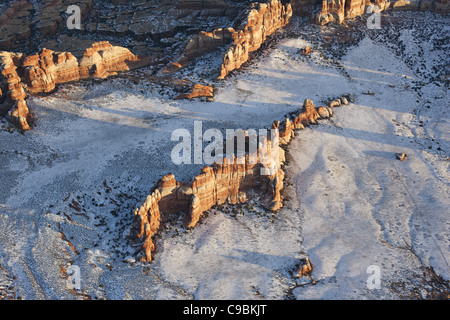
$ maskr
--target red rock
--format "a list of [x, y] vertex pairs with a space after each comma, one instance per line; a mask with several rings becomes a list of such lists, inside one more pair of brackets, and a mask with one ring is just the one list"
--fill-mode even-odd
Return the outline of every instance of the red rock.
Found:
[[28, 86], [27, 90], [31, 93], [52, 92], [55, 88], [56, 84], [94, 77], [99, 78], [105, 78], [119, 71], [127, 71], [135, 68], [142, 67], [150, 63], [150, 59], [146, 57], [140, 57], [133, 54], [126, 48], [116, 46], [112, 46], [109, 42], [104, 41], [102, 42], [94, 43], [91, 48], [87, 48], [79, 62], [70, 52], [55, 52], [51, 50], [44, 49], [39, 53], [25, 58], [22, 64], [24, 72], [23, 80]]
[[317, 111], [321, 118], [329, 118], [330, 116], [329, 112], [327, 108], [323, 106], [320, 106], [317, 110]]
[[304, 55], [309, 55], [312, 51], [310, 47], [311, 46], [307, 46], [306, 48], [302, 50], [301, 54]]
[[227, 75], [233, 70], [240, 68], [249, 58], [250, 53], [259, 49], [266, 39], [277, 30], [288, 24], [292, 15], [292, 8], [290, 3], [284, 5], [278, 0], [273, 0], [267, 3], [260, 3], [254, 4], [252, 9], [249, 10], [246, 22], [235, 31], [232, 35], [233, 43], [228, 50], [223, 59], [223, 62], [220, 68], [220, 72], [219, 79], [223, 79]]
[[[283, 188], [284, 172], [281, 167], [284, 160], [284, 151], [274, 142], [260, 144], [256, 156], [256, 163], [250, 162], [250, 157], [247, 153], [240, 162], [237, 158], [229, 159], [224, 158], [221, 162], [205, 167], [199, 175], [194, 178], [192, 183], [188, 184], [178, 182], [172, 174], [164, 176], [158, 183], [152, 194], [147, 197], [140, 207], [135, 210], [131, 231], [131, 237], [142, 244], [143, 261], [151, 261], [155, 246], [152, 239], [159, 227], [160, 223], [164, 216], [174, 214], [188, 213], [187, 228], [194, 228], [203, 214], [214, 206], [226, 203], [235, 204], [247, 201], [246, 193], [250, 190], [260, 190], [265, 207], [273, 211], [279, 210], [283, 204], [283, 199], [281, 192]], [[311, 100], [305, 99], [302, 112], [291, 121], [288, 117], [281, 123], [275, 120], [272, 125], [272, 129], [278, 129], [280, 144], [288, 144], [295, 130], [311, 123], [315, 123], [320, 117]], [[278, 148], [280, 161], [270, 160], [264, 166], [262, 156], [263, 154], [272, 155], [273, 147]], [[271, 169], [267, 172], [263, 171], [264, 168]]]
[[191, 99], [204, 97], [209, 98], [213, 98], [214, 96], [214, 89], [210, 86], [195, 84], [190, 93], [186, 93], [178, 95], [175, 99], [175, 100], [184, 99]]
[[[105, 78], [120, 71], [125, 71], [145, 66], [151, 62], [150, 58], [133, 55], [127, 48], [113, 46], [108, 42], [99, 42], [93, 44], [91, 48], [87, 49], [79, 62], [70, 52], [56, 52], [44, 48], [37, 54], [25, 57], [21, 54], [17, 54], [4, 51], [0, 53], [0, 101], [4, 101], [0, 107], [1, 111], [10, 110], [9, 115], [11, 122], [24, 130], [28, 130], [33, 118], [29, 111], [25, 101], [27, 95], [24, 89], [24, 84], [29, 93], [33, 94], [53, 91], [57, 83], [63, 83], [92, 77]], [[23, 74], [21, 79], [18, 71]]]
[[21, 79], [18, 74], [17, 69], [23, 59], [23, 55], [2, 51], [4, 52], [0, 52], [0, 88], [2, 88], [0, 97], [0, 101], [4, 100], [1, 107], [3, 113], [8, 112], [9, 121], [23, 130], [29, 130], [30, 126], [33, 121], [33, 118], [29, 111], [28, 107], [25, 100], [26, 96]]

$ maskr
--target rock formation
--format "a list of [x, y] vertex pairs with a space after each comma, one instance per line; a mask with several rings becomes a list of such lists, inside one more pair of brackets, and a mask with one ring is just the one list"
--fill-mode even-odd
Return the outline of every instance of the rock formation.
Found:
[[23, 55], [19, 53], [0, 52], [0, 114], [3, 115], [7, 114], [11, 122], [23, 130], [28, 130], [33, 120], [33, 118], [29, 111], [25, 100], [26, 96], [21, 79], [18, 74], [17, 69], [23, 59]]
[[83, 56], [78, 62], [77, 58], [68, 52], [55, 52], [51, 50], [43, 49], [40, 53], [26, 57], [21, 65], [24, 71], [23, 82], [27, 84], [29, 93], [35, 93], [50, 92], [55, 89], [56, 84], [85, 79], [92, 77], [99, 78], [105, 78], [120, 71], [125, 71], [150, 64], [150, 59], [146, 57], [140, 57], [133, 54], [126, 48], [111, 45], [109, 42], [102, 41], [94, 44], [84, 52]]
[[284, 4], [279, 0], [269, 0], [271, 1], [253, 3], [251, 7], [246, 13], [246, 19], [239, 26], [236, 30], [232, 28], [219, 28], [211, 32], [207, 32], [203, 31], [190, 38], [185, 48], [184, 53], [176, 62], [168, 64], [163, 71], [164, 74], [175, 72], [188, 65], [191, 60], [213, 50], [224, 46], [228, 46], [221, 65], [219, 68], [219, 79], [223, 79], [230, 71], [240, 68], [249, 58], [250, 53], [255, 51], [260, 48], [267, 38], [277, 30], [287, 25], [292, 17], [292, 8], [290, 3]]
[[17, 48], [23, 46], [24, 42], [28, 43], [28, 40], [33, 40], [37, 36], [42, 37], [48, 35], [53, 35], [65, 25], [64, 13], [70, 4], [76, 4], [80, 9], [80, 14], [84, 16], [91, 8], [92, 0], [79, 0], [74, 3], [62, 0], [43, 0], [37, 5], [35, 1], [25, 0], [17, 0], [15, 1], [10, 1], [10, 6], [5, 9], [0, 16], [0, 31], [2, 35], [0, 38], [0, 50], [9, 50], [13, 48]]
[[[357, 17], [367, 13], [369, 6], [376, 6], [378, 11], [391, 10], [432, 10], [437, 13], [449, 13], [450, 9], [449, 0], [398, 0], [394, 1], [378, 0], [373, 1], [367, 0], [323, 0], [321, 11], [315, 15], [317, 23], [324, 25], [331, 22], [335, 22], [342, 23], [346, 19]], [[369, 9], [369, 13], [371, 13], [372, 9]]]
[[151, 58], [134, 55], [130, 50], [122, 47], [113, 46], [108, 42], [98, 42], [87, 48], [80, 61], [69, 52], [56, 52], [44, 48], [38, 54], [27, 56], [20, 53], [0, 52], [0, 115], [8, 114], [10, 121], [23, 130], [29, 130], [33, 118], [29, 111], [26, 102], [27, 92], [31, 94], [52, 92], [57, 84], [94, 77], [99, 78], [105, 78], [120, 71], [125, 71], [145, 66], [151, 63]]
[[276, 211], [282, 207], [283, 196], [281, 194], [283, 187], [284, 173], [282, 166], [285, 160], [283, 145], [287, 145], [294, 135], [294, 130], [301, 129], [308, 125], [317, 123], [318, 119], [329, 117], [332, 113], [331, 108], [323, 107], [315, 108], [313, 102], [309, 99], [305, 99], [301, 112], [291, 120], [288, 118], [282, 123], [274, 121], [271, 129], [277, 129], [278, 135], [278, 140], [262, 140], [255, 154], [246, 154], [233, 159], [225, 158], [221, 161], [203, 168], [201, 174], [195, 177], [191, 183], [183, 183], [176, 180], [173, 174], [166, 175], [158, 182], [153, 191], [135, 211], [130, 235], [133, 240], [141, 245], [143, 253], [142, 260], [149, 262], [152, 258], [152, 253], [155, 249], [152, 237], [157, 233], [162, 219], [165, 215], [180, 214], [185, 211], [188, 215], [187, 227], [192, 228], [197, 224], [203, 213], [214, 206], [225, 203], [234, 204], [246, 202], [247, 198], [246, 192], [250, 190], [259, 190], [263, 197], [263, 202], [266, 208], [272, 211]]
[[213, 87], [199, 84], [195, 84], [192, 88], [190, 92], [191, 93], [185, 93], [181, 94], [176, 97], [175, 96], [175, 100], [182, 99], [186, 99], [203, 98], [201, 97], [207, 98], [210, 100], [212, 100], [214, 96], [214, 89]]
[[168, 64], [163, 71], [163, 73], [170, 73], [175, 72], [188, 65], [191, 60], [195, 58], [199, 57], [208, 52], [210, 52], [222, 46], [229, 44], [232, 40], [232, 36], [235, 31], [233, 28], [220, 28], [211, 32], [207, 32], [203, 31], [193, 36], [189, 39], [182, 56], [176, 62]]
[[160, 225], [161, 215], [179, 214], [184, 211], [188, 213], [189, 219], [188, 228], [194, 227], [204, 212], [214, 206], [227, 202], [231, 204], [242, 203], [247, 200], [245, 191], [256, 188], [261, 189], [268, 198], [268, 207], [272, 210], [280, 209], [282, 200], [281, 191], [283, 186], [284, 172], [278, 166], [272, 175], [261, 174], [264, 165], [260, 163], [254, 164], [250, 163], [248, 154], [240, 163], [239, 159], [230, 159], [224, 158], [222, 163], [215, 163], [210, 167], [203, 168], [202, 173], [194, 178], [193, 182], [189, 184], [176, 181], [174, 175], [170, 174], [165, 176], [159, 181], [155, 190], [149, 195], [141, 206], [135, 210], [131, 235], [134, 240], [143, 240], [142, 248], [144, 252], [143, 260], [150, 261], [155, 247], [152, 240]]
[[259, 49], [266, 39], [277, 30], [287, 25], [292, 17], [292, 8], [290, 3], [284, 4], [278, 0], [271, 0], [270, 2], [253, 4], [253, 7], [249, 10], [246, 21], [240, 26], [237, 29], [232, 35], [233, 42], [225, 54], [220, 70], [219, 79], [222, 79], [233, 70], [240, 68], [249, 58], [250, 53]]

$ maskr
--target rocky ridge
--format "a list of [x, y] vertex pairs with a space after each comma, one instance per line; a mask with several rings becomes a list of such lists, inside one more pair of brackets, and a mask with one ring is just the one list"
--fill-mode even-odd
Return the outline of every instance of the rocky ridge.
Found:
[[23, 130], [29, 130], [33, 118], [29, 111], [25, 100], [28, 93], [32, 94], [47, 93], [54, 91], [57, 84], [91, 78], [105, 78], [121, 71], [125, 71], [149, 65], [152, 61], [150, 58], [136, 55], [126, 48], [111, 45], [108, 41], [102, 41], [94, 44], [84, 52], [83, 57], [79, 60], [69, 52], [56, 52], [44, 48], [38, 54], [27, 56], [20, 53], [0, 52], [0, 109], [4, 114], [8, 113], [11, 122]]
[[315, 21], [319, 24], [324, 25], [331, 22], [343, 23], [345, 19], [349, 19], [364, 15], [366, 13], [379, 12], [389, 10], [432, 10], [437, 13], [445, 14], [450, 12], [449, 0], [399, 0], [395, 1], [379, 0], [372, 1], [368, 0], [323, 0], [321, 9], [315, 16]]
[[[148, 262], [152, 261], [152, 253], [156, 250], [153, 238], [157, 233], [163, 218], [168, 215], [187, 213], [187, 228], [193, 228], [197, 224], [204, 212], [216, 205], [227, 203], [232, 204], [243, 203], [247, 201], [247, 191], [252, 190], [259, 190], [263, 197], [263, 202], [268, 210], [276, 211], [283, 206], [283, 197], [281, 193], [283, 188], [284, 172], [282, 168], [285, 161], [285, 151], [281, 146], [288, 145], [295, 132], [311, 124], [317, 124], [317, 120], [331, 117], [333, 113], [332, 108], [348, 104], [348, 99], [344, 96], [339, 99], [331, 100], [337, 103], [330, 103], [328, 107], [322, 106], [315, 108], [313, 102], [309, 99], [305, 100], [301, 112], [295, 115], [293, 119], [286, 118], [282, 123], [274, 121], [271, 128], [278, 131], [278, 141], [274, 140], [260, 144], [256, 152], [238, 156], [232, 159], [226, 158], [209, 166], [203, 168], [201, 174], [195, 177], [191, 183], [183, 183], [176, 180], [173, 174], [165, 175], [156, 185], [153, 191], [135, 211], [130, 234], [131, 240], [139, 246], [138, 251], [142, 252], [142, 260]], [[267, 156], [270, 160], [261, 161], [261, 155]], [[252, 138], [247, 135], [245, 141]], [[351, 96], [346, 96], [352, 101]]]
[[[250, 54], [260, 48], [267, 38], [288, 24], [293, 15], [312, 15], [317, 2], [310, 0], [293, 0], [289, 1], [271, 0], [253, 3], [249, 6], [243, 1], [209, 0], [205, 1], [183, 0], [172, 2], [149, 3], [141, 1], [106, 0], [94, 3], [90, 0], [85, 0], [77, 2], [85, 22], [82, 29], [83, 34], [96, 34], [103, 37], [111, 35], [134, 39], [131, 43], [142, 40], [135, 49], [149, 48], [153, 50], [151, 55], [135, 55], [127, 48], [111, 44], [107, 41], [97, 41], [83, 40], [78, 36], [71, 38], [64, 34], [58, 36], [57, 43], [73, 48], [78, 52], [60, 51], [42, 48], [39, 53], [27, 56], [6, 51], [2, 53], [0, 69], [0, 115], [8, 114], [11, 122], [23, 130], [28, 130], [33, 119], [26, 104], [26, 93], [34, 94], [52, 92], [57, 84], [91, 77], [105, 78], [119, 71], [124, 71], [152, 64], [156, 65], [168, 57], [169, 51], [184, 43], [178, 58], [161, 69], [163, 78], [169, 76], [190, 64], [191, 61], [219, 48], [224, 49], [223, 57], [217, 67], [215, 79], [223, 79], [232, 71], [238, 69], [250, 58]], [[64, 0], [49, 0], [37, 3], [24, 0], [12, 1], [2, 6], [7, 8], [0, 18], [0, 28], [3, 34], [0, 44], [0, 48], [11, 49], [31, 39], [42, 41], [64, 29], [63, 25], [68, 14], [64, 11], [70, 3]], [[431, 10], [441, 13], [450, 12], [449, 0], [386, 1], [378, 0], [372, 3], [367, 0], [323, 0], [321, 9], [314, 17], [315, 21], [322, 25], [332, 22], [340, 23], [374, 10]], [[177, 99], [203, 97], [212, 101], [214, 94], [210, 86], [204, 86], [198, 83], [190, 87], [190, 93], [178, 95]], [[195, 29], [196, 25], [210, 25], [212, 20], [229, 27], [219, 27], [210, 32], [202, 30], [183, 41], [182, 33]], [[76, 56], [80, 49], [77, 43], [91, 43], [78, 60]], [[159, 55], [156, 49], [163, 44], [169, 49], [160, 48]], [[198, 80], [188, 80], [194, 84]], [[52, 39], [48, 44], [55, 45]], [[100, 7], [105, 13], [100, 13]]]

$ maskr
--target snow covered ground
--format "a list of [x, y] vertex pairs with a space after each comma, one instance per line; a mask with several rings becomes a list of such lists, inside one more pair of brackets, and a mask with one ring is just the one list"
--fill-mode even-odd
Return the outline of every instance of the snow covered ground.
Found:
[[[37, 127], [23, 135], [2, 125], [0, 133], [0, 289], [0, 295], [26, 299], [70, 299], [88, 297], [95, 299], [379, 299], [434, 298], [448, 294], [450, 243], [448, 153], [449, 149], [448, 83], [438, 80], [444, 66], [449, 65], [448, 50], [449, 18], [428, 13], [399, 12], [382, 17], [386, 23], [381, 30], [360, 30], [354, 44], [346, 43], [327, 46], [323, 36], [337, 30], [312, 26], [294, 32], [228, 79], [217, 84], [220, 90], [214, 102], [176, 101], [167, 98], [162, 87], [144, 79], [135, 84], [126, 77], [95, 83], [86, 82], [62, 86], [52, 97], [32, 97], [28, 104], [37, 118]], [[266, 128], [275, 120], [283, 120], [288, 113], [299, 109], [307, 97], [317, 105], [346, 93], [355, 96], [355, 103], [335, 109], [334, 117], [300, 131], [288, 147], [284, 208], [275, 214], [267, 212], [258, 205], [257, 195], [250, 195], [249, 202], [240, 206], [222, 206], [211, 209], [199, 225], [187, 231], [180, 216], [165, 223], [156, 240], [157, 250], [152, 264], [144, 264], [134, 257], [135, 250], [127, 238], [134, 208], [138, 206], [158, 179], [171, 171], [180, 180], [188, 181], [201, 171], [198, 165], [177, 166], [170, 161], [170, 151], [177, 144], [169, 139], [174, 129], [183, 128], [193, 132], [193, 120], [202, 120], [204, 132], [207, 128]], [[310, 277], [296, 278], [302, 259], [308, 257], [314, 267]], [[80, 290], [70, 291], [67, 278], [74, 266], [79, 268]], [[380, 289], [368, 287], [367, 280], [373, 275], [370, 267], [380, 270]], [[314, 49], [310, 57], [299, 54], [308, 44]], [[408, 154], [404, 161], [397, 160], [395, 155], [400, 152]]]

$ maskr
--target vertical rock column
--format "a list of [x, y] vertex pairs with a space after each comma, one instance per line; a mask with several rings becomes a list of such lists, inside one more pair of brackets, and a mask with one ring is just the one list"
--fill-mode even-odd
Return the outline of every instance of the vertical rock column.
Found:
[[33, 121], [33, 118], [29, 111], [28, 107], [25, 100], [26, 96], [21, 79], [17, 72], [18, 67], [21, 63], [24, 55], [13, 53], [3, 51], [4, 52], [0, 52], [0, 112], [4, 114], [8, 113], [8, 116], [11, 122], [23, 130], [29, 130], [30, 126]]

